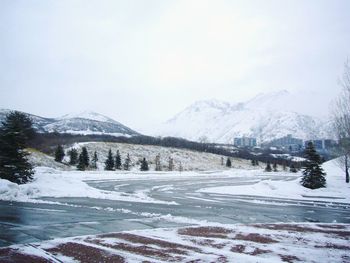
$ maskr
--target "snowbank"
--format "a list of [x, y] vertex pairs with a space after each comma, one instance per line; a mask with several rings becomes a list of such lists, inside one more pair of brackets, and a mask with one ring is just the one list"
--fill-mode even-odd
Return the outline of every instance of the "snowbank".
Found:
[[133, 193], [125, 193], [114, 191], [108, 191], [102, 190], [89, 186], [84, 180], [91, 179], [93, 180], [125, 178], [123, 176], [106, 172], [102, 173], [106, 176], [101, 176], [101, 172], [86, 172], [82, 173], [77, 171], [57, 171], [57, 170], [45, 167], [38, 167], [35, 171], [34, 180], [28, 184], [18, 185], [2, 179], [0, 181], [0, 200], [10, 201], [44, 203], [42, 202], [54, 203], [40, 200], [37, 198], [48, 197], [53, 197], [57, 198], [62, 197], [80, 197], [115, 200], [132, 202], [155, 203], [175, 205], [177, 204], [174, 202], [168, 202], [152, 199], [154, 198], [149, 197], [145, 191], [140, 191]]

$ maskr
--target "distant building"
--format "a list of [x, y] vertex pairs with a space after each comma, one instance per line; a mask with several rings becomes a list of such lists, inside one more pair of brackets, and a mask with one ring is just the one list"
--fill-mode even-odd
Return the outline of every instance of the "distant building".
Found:
[[328, 150], [333, 147], [336, 146], [337, 142], [335, 140], [329, 139], [318, 139], [314, 140], [309, 140], [305, 141], [305, 148], [309, 142], [312, 142], [316, 149], [319, 150]]
[[257, 146], [257, 142], [256, 138], [246, 137], [241, 137], [239, 138], [234, 138], [234, 146], [239, 147], [253, 147]]
[[295, 138], [290, 134], [288, 134], [288, 135], [271, 141], [271, 142], [268, 143], [268, 146], [273, 147], [282, 148], [286, 150], [293, 151], [299, 151], [303, 146], [303, 140], [301, 139]]

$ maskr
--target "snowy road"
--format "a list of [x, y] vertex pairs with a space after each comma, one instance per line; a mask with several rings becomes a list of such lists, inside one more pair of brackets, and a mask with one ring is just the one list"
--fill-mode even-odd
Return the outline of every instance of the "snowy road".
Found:
[[[339, 223], [350, 223], [350, 216], [349, 205], [345, 203], [337, 203], [336, 198], [326, 201], [298, 200], [248, 196], [236, 196], [225, 194], [200, 192], [201, 189], [231, 185], [250, 185], [257, 182], [256, 176], [233, 177], [222, 174], [203, 174], [192, 178], [188, 176], [182, 178], [172, 177], [145, 179], [138, 177], [134, 179], [91, 180], [87, 181], [90, 186], [108, 191], [116, 191], [129, 196], [145, 196], [162, 202], [149, 202], [121, 201], [80, 197], [40, 198], [42, 200], [58, 202], [61, 204], [19, 203], [0, 200], [0, 246], [6, 246], [11, 244], [33, 242], [55, 238], [129, 230], [166, 227], [174, 227], [192, 225], [199, 225], [205, 222], [213, 222], [233, 224], [238, 223], [308, 222]], [[274, 181], [294, 180], [296, 176], [278, 175], [272, 174], [268, 176], [262, 174], [258, 180], [268, 179]]]

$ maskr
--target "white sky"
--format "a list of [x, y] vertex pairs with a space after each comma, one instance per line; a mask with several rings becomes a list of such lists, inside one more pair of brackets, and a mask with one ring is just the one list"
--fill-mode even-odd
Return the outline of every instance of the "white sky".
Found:
[[214, 98], [234, 102], [245, 100], [259, 93], [285, 89], [313, 102], [296, 106], [307, 113], [322, 115], [327, 114], [329, 101], [336, 96], [340, 89], [337, 82], [342, 73], [343, 64], [350, 55], [350, 1], [323, 0], [227, 1], [184, 1], [162, 0], [155, 1], [59, 0], [0, 0], [0, 107], [21, 110], [47, 117], [53, 117], [88, 109], [107, 115], [137, 130], [152, 124], [164, 121], [195, 101]]

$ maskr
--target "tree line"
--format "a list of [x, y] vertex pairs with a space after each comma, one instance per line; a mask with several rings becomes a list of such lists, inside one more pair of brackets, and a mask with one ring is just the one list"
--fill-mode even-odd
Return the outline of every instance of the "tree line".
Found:
[[[249, 160], [255, 160], [259, 162], [269, 163], [276, 163], [281, 166], [285, 165], [289, 167], [293, 166], [297, 167], [301, 166], [300, 162], [297, 162], [280, 157], [273, 157], [272, 154], [277, 154], [275, 155], [286, 153], [278, 150], [264, 149], [254, 150], [243, 148], [236, 149], [234, 148], [224, 147], [224, 145], [211, 143], [203, 143], [191, 141], [185, 139], [172, 137], [155, 137], [139, 135], [140, 136], [126, 137], [117, 137], [109, 135], [87, 135], [65, 134], [54, 132], [52, 133], [37, 133], [29, 142], [29, 146], [48, 154], [53, 154], [58, 144], [59, 145], [68, 145], [81, 142], [106, 142], [125, 143], [143, 145], [149, 145], [185, 149], [194, 151], [211, 153], [233, 158], [239, 158]], [[303, 152], [302, 152], [297, 156], [303, 156]]]
[[[62, 145], [58, 145], [55, 150], [54, 159], [56, 162], [63, 163], [67, 164], [71, 166], [76, 166], [77, 170], [83, 171], [89, 169], [97, 169], [99, 160], [98, 153], [95, 151], [93, 152], [91, 160], [87, 149], [85, 146], [82, 147], [80, 153], [74, 148], [69, 149], [66, 154]], [[125, 158], [123, 161], [119, 150], [118, 149], [114, 155], [111, 149], [109, 149], [108, 153], [104, 160], [104, 170], [110, 171], [117, 170], [129, 170], [134, 165], [131, 160], [129, 153], [127, 153]], [[149, 171], [149, 166], [148, 162], [144, 156], [142, 159], [138, 161], [135, 165], [140, 165], [140, 171]], [[160, 171], [165, 167], [161, 165], [160, 154], [157, 154], [154, 162], [155, 164], [155, 171]], [[175, 168], [174, 161], [172, 157], [168, 157], [168, 163], [166, 167], [166, 171], [173, 171]], [[181, 162], [179, 162], [178, 170], [183, 172], [183, 167]], [[65, 161], [63, 160], [67, 154], [68, 160]]]

